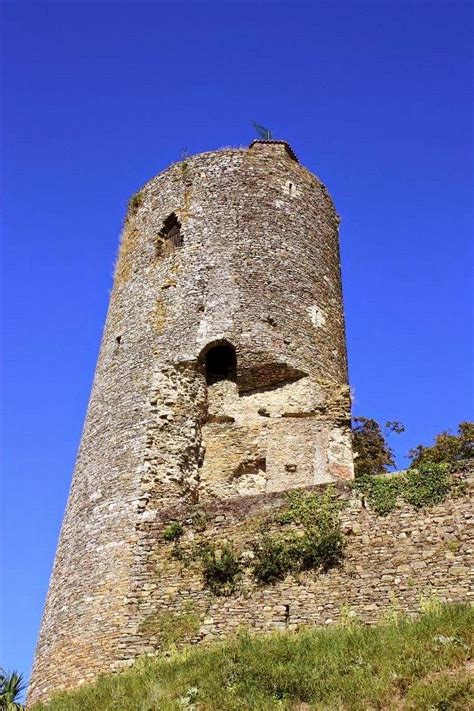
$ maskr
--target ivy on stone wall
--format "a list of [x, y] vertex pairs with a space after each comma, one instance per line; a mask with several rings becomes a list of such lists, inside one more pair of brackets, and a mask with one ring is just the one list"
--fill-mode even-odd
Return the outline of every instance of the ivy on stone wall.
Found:
[[426, 464], [415, 469], [410, 469], [404, 473], [392, 475], [366, 476], [356, 479], [355, 486], [367, 500], [370, 507], [378, 514], [383, 516], [396, 508], [398, 501], [402, 501], [418, 508], [435, 505], [441, 503], [449, 497], [455, 497], [465, 492], [465, 483], [461, 476], [454, 471], [450, 464]]

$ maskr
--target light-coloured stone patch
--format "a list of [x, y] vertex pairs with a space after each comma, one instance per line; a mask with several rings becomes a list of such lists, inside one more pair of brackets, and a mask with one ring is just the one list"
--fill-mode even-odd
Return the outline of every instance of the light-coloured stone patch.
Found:
[[312, 305], [307, 308], [308, 313], [312, 322], [314, 326], [319, 327], [324, 326], [326, 319], [324, 314], [320, 308], [316, 305]]
[[[334, 420], [338, 418], [343, 421], [348, 407], [348, 389], [344, 389], [346, 397], [339, 401], [341, 387], [322, 386], [308, 376], [295, 381], [245, 394], [239, 394], [237, 384], [229, 381], [221, 381], [209, 387], [207, 393], [207, 417], [202, 429], [202, 441], [205, 454], [200, 472], [200, 496], [227, 497], [240, 496], [244, 490], [247, 496], [322, 483], [353, 476], [350, 431], [347, 426], [334, 427]], [[337, 398], [336, 405], [328, 401], [336, 392]]]
[[300, 195], [300, 191], [296, 185], [292, 182], [288, 180], [284, 183], [283, 187], [283, 191], [285, 195], [289, 196], [291, 198], [296, 198]]

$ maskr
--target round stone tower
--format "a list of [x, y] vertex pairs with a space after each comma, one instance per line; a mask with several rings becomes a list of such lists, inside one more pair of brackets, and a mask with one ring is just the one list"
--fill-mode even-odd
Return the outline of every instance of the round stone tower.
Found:
[[338, 238], [338, 217], [325, 186], [299, 163], [290, 146], [282, 141], [254, 141], [248, 149], [226, 149], [195, 156], [173, 165], [151, 180], [130, 200], [98, 364], [42, 622], [30, 688], [30, 702], [47, 698], [58, 689], [71, 687], [126, 664], [138, 654], [152, 651], [140, 626], [140, 597], [161, 593], [153, 573], [153, 546], [144, 532], [172, 507], [215, 506], [221, 501], [271, 499], [275, 492], [353, 477], [349, 404]]

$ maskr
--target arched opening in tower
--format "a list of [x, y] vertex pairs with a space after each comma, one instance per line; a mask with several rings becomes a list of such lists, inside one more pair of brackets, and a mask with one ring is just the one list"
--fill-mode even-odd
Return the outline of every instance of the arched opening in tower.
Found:
[[205, 355], [204, 366], [207, 385], [211, 385], [217, 382], [224, 380], [236, 381], [237, 373], [237, 361], [235, 348], [228, 342], [221, 342], [211, 347]]

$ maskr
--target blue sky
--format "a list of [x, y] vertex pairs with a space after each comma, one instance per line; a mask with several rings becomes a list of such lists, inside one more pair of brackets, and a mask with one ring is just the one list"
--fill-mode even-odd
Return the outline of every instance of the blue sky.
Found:
[[178, 159], [183, 148], [193, 153], [229, 145], [246, 145], [253, 139], [252, 120], [273, 128], [275, 136], [289, 140], [301, 161], [326, 183], [342, 216], [341, 241], [351, 383], [355, 392], [354, 414], [404, 421], [407, 432], [394, 441], [400, 466], [408, 449], [473, 416], [472, 331], [470, 286], [473, 176], [472, 171], [473, 127], [470, 100], [472, 4], [452, 2], [193, 2], [18, 2], [3, 2], [3, 97], [2, 170], [4, 201], [3, 240], [3, 492], [2, 665], [29, 672], [49, 576], [97, 356], [121, 225], [128, 197], [147, 179]]

